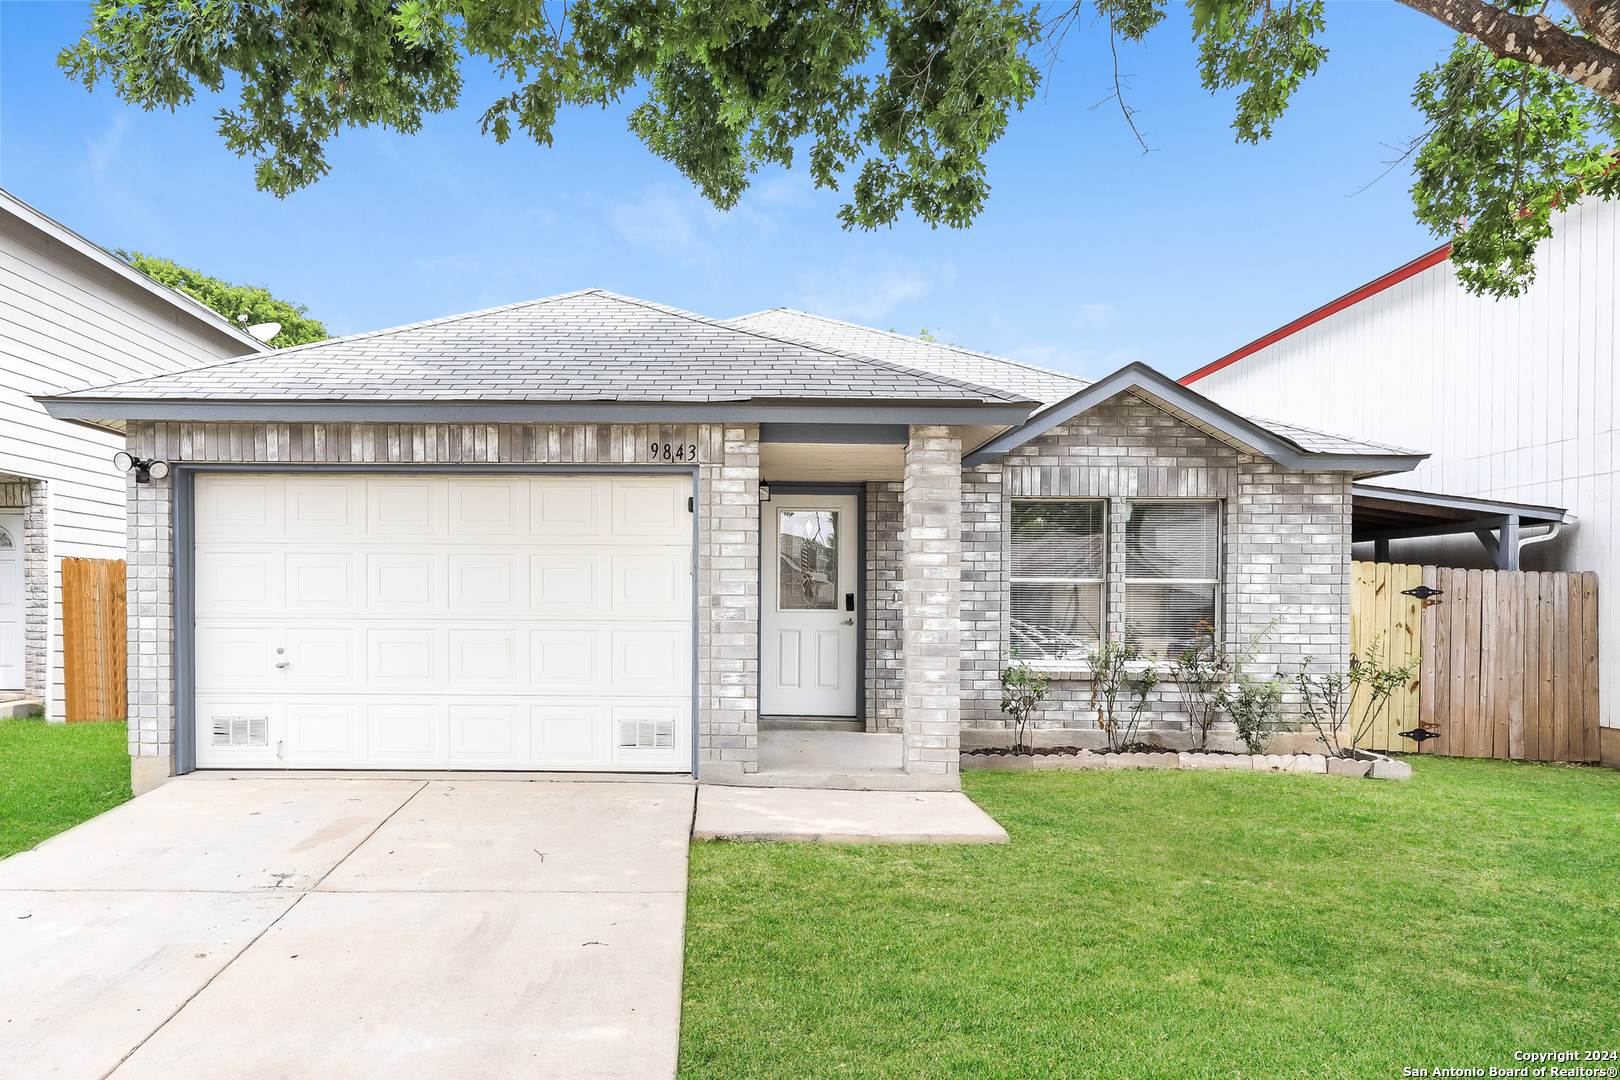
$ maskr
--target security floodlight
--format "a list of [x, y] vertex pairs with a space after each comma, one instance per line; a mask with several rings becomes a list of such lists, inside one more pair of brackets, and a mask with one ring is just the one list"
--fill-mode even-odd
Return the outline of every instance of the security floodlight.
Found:
[[154, 479], [161, 480], [169, 475], [170, 467], [168, 462], [156, 459], [139, 459], [128, 453], [120, 451], [114, 455], [113, 464], [121, 471], [134, 470], [136, 483], [149, 483]]

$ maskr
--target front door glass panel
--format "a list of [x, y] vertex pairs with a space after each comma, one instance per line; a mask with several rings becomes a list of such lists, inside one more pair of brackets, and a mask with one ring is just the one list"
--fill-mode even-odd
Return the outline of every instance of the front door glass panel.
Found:
[[779, 574], [779, 611], [836, 610], [838, 605], [838, 512], [834, 510], [784, 510], [779, 511], [778, 548]]

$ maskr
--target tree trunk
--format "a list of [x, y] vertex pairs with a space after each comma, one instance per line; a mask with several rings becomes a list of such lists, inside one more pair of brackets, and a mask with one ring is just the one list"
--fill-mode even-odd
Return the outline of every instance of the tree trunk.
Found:
[[[1481, 0], [1400, 0], [1403, 4], [1432, 17], [1488, 47], [1499, 56], [1517, 60], [1548, 70], [1620, 105], [1620, 54], [1597, 41], [1570, 34], [1542, 15], [1526, 16], [1508, 13]], [[1594, 28], [1588, 31], [1598, 37], [1604, 27], [1611, 33], [1620, 20], [1620, 4], [1614, 0], [1595, 0], [1582, 10], [1590, 13]], [[1581, 4], [1581, 0], [1569, 0], [1571, 8]], [[1576, 12], [1578, 22], [1583, 12]], [[1603, 40], [1613, 40], [1606, 33]]]

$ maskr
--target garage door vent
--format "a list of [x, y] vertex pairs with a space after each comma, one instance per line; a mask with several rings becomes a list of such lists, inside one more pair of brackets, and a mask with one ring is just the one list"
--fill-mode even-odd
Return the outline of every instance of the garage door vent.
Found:
[[213, 720], [212, 744], [218, 746], [267, 746], [267, 717], [233, 717], [215, 716]]
[[624, 748], [672, 748], [674, 744], [674, 721], [620, 721], [619, 747]]

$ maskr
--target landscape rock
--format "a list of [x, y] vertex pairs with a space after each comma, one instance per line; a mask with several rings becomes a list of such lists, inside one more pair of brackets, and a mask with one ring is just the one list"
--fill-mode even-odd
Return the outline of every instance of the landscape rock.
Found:
[[1329, 775], [1352, 777], [1366, 777], [1373, 763], [1335, 757], [1327, 760], [1327, 771]]
[[1371, 776], [1376, 779], [1397, 780], [1408, 780], [1412, 778], [1413, 772], [1412, 767], [1405, 762], [1394, 760], [1378, 761], [1372, 763]]

